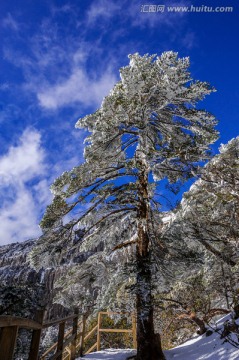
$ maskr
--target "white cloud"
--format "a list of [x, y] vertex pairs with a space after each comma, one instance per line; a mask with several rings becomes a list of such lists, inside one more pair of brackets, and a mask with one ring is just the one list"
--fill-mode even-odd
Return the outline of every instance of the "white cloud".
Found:
[[37, 184], [33, 186], [32, 190], [35, 197], [36, 199], [37, 197], [37, 202], [39, 206], [40, 209], [44, 209], [49, 203], [52, 198], [52, 196], [49, 189], [49, 181], [45, 178], [41, 180], [37, 183]]
[[0, 233], [0, 245], [9, 243], [18, 242], [28, 239], [38, 237], [41, 233], [41, 232], [38, 226], [37, 210], [34, 204], [34, 200], [30, 192], [26, 187], [22, 186], [22, 187], [14, 188], [14, 201], [9, 202], [5, 203], [4, 207], [0, 209], [0, 220], [1, 224]]
[[45, 109], [56, 110], [61, 107], [68, 106], [82, 105], [83, 108], [90, 106], [94, 108], [100, 105], [103, 98], [109, 91], [117, 80], [118, 71], [115, 73], [112, 69], [113, 58], [104, 54], [102, 45], [100, 41], [88, 42], [82, 38], [66, 36], [60, 39], [57, 29], [49, 19], [42, 22], [39, 32], [32, 37], [28, 43], [31, 55], [27, 56], [22, 54], [12, 50], [10, 46], [4, 47], [4, 58], [16, 66], [21, 68], [24, 74], [25, 80], [21, 87], [26, 93], [31, 93], [36, 95], [39, 106]]
[[98, 79], [90, 77], [83, 68], [76, 68], [72, 71], [71, 75], [64, 80], [56, 84], [52, 85], [48, 85], [40, 91], [37, 94], [38, 99], [41, 106], [48, 109], [56, 109], [60, 107], [71, 105], [78, 103], [82, 104], [85, 106], [99, 106], [103, 98], [109, 91], [113, 86], [116, 81], [115, 75], [109, 70], [103, 73]]
[[[72, 4], [67, 2], [64, 6], [57, 7], [51, 6], [51, 17], [44, 18], [39, 25], [37, 32], [27, 39], [26, 44], [28, 52], [17, 51], [9, 45], [4, 45], [4, 58], [22, 69], [25, 79], [21, 87], [27, 94], [32, 93], [37, 97], [39, 105], [45, 109], [56, 110], [65, 106], [83, 105], [79, 112], [90, 106], [94, 108], [99, 105], [103, 98], [113, 86], [117, 79], [119, 63], [117, 55], [122, 50], [120, 46], [117, 53], [111, 52], [110, 55], [103, 42], [105, 33], [110, 38], [109, 42], [116, 37], [121, 35], [130, 22], [130, 27], [151, 28], [163, 26], [176, 33], [181, 20], [188, 14], [183, 12], [171, 13], [145, 13], [141, 12], [141, 5], [136, 0], [126, 1], [97, 0], [90, 3], [83, 19]], [[66, 32], [60, 31], [54, 18], [64, 13], [67, 23], [73, 31]], [[175, 0], [168, 0], [166, 6], [180, 6], [187, 5], [188, 0], [180, 0], [176, 5]], [[5, 21], [5, 26], [11, 26], [17, 28], [17, 24], [9, 13]], [[120, 25], [116, 29], [110, 26], [113, 20], [118, 21]], [[88, 39], [93, 27], [95, 36], [90, 41]], [[189, 38], [185, 40], [191, 47], [192, 39]], [[117, 65], [113, 72], [112, 68], [115, 64]]]
[[[109, 32], [110, 21], [115, 20], [119, 21], [122, 29], [127, 22], [132, 26], [146, 28], [162, 25], [167, 27], [178, 26], [180, 18], [184, 18], [185, 13], [181, 12], [173, 14], [163, 13], [142, 13], [140, 4], [136, 0], [132, 0], [130, 4], [125, 0], [113, 2], [109, 0], [98, 0], [90, 4], [84, 20], [81, 19], [80, 35], [65, 34], [61, 37], [59, 29], [52, 18], [45, 18], [39, 26], [39, 31], [28, 40], [29, 55], [16, 54], [9, 45], [3, 49], [5, 58], [23, 70], [25, 81], [22, 87], [27, 92], [35, 95], [41, 108], [51, 110], [57, 110], [64, 107], [77, 105], [80, 113], [90, 107], [94, 109], [99, 106], [103, 98], [117, 81], [119, 63], [115, 53], [108, 53], [103, 42], [103, 35]], [[52, 8], [53, 17], [63, 12], [71, 17], [72, 23], [76, 26], [76, 14], [74, 15], [72, 7], [67, 2], [63, 8]], [[101, 27], [100, 36], [88, 42], [88, 31]], [[118, 31], [114, 29], [110, 35], [112, 39]], [[168, 5], [174, 5], [173, 0], [169, 0]], [[189, 0], [181, 0], [180, 5]]]
[[0, 176], [7, 175], [9, 179], [16, 179], [20, 182], [23, 183], [27, 181], [44, 172], [44, 165], [43, 161], [44, 157], [44, 153], [41, 147], [40, 142], [40, 135], [37, 131], [28, 129], [27, 128], [21, 137], [17, 146], [12, 146], [9, 148], [8, 153], [0, 158]]
[[68, 159], [59, 159], [56, 163], [51, 166], [47, 161], [45, 152], [41, 143], [41, 137], [39, 132], [34, 129], [27, 128], [24, 132], [16, 145], [10, 147], [7, 153], [0, 157], [0, 246], [6, 244], [16, 242], [20, 242], [31, 238], [35, 238], [41, 235], [41, 231], [39, 227], [39, 223], [46, 207], [52, 201], [52, 195], [49, 189], [54, 179], [64, 171], [71, 169], [79, 163], [79, 157], [76, 155]]
[[[13, 242], [20, 241], [39, 236], [41, 232], [38, 226], [40, 214], [47, 201], [47, 192], [48, 194], [48, 203], [51, 198], [47, 182], [42, 179], [46, 172], [45, 155], [41, 143], [40, 134], [35, 130], [31, 129], [27, 129], [20, 138], [18, 144], [10, 147], [7, 153], [0, 158], [0, 225], [0, 245]], [[35, 183], [35, 192], [31, 190], [30, 184]]]

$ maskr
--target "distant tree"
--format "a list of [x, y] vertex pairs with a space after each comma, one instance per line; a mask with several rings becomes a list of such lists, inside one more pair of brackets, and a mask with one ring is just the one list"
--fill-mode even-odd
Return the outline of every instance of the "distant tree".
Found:
[[[239, 317], [239, 289], [238, 278], [239, 262], [238, 264], [239, 212], [238, 200], [239, 192], [239, 136], [220, 147], [220, 153], [213, 158], [203, 169], [200, 179], [194, 183], [188, 192], [184, 194], [181, 204], [171, 217], [171, 221], [164, 228], [164, 241], [170, 242], [183, 242], [190, 243], [192, 247], [205, 248], [205, 253], [202, 267], [205, 273], [205, 281], [209, 298], [213, 299], [213, 305], [217, 302], [235, 313], [235, 317]], [[208, 319], [204, 315], [201, 319]], [[205, 310], [209, 307], [205, 305]]]
[[159, 237], [161, 222], [157, 212], [161, 209], [162, 195], [166, 182], [178, 185], [196, 174], [202, 162], [209, 158], [209, 145], [215, 141], [218, 135], [214, 128], [216, 124], [214, 116], [206, 111], [197, 109], [196, 104], [214, 90], [207, 82], [192, 81], [189, 71], [189, 58], [178, 58], [176, 53], [166, 52], [159, 57], [146, 55], [142, 56], [135, 54], [130, 56], [130, 64], [120, 70], [121, 79], [104, 99], [100, 109], [78, 121], [77, 127], [87, 129], [91, 135], [86, 139], [85, 162], [71, 171], [63, 173], [53, 184], [52, 189], [54, 196], [53, 202], [48, 208], [41, 223], [46, 235], [41, 238], [32, 254], [32, 259], [35, 264], [40, 262], [58, 264], [64, 256], [65, 249], [69, 243], [69, 234], [73, 234], [75, 228], [84, 230], [84, 237], [74, 249], [89, 250], [102, 243], [104, 255], [114, 252], [123, 253], [127, 247], [135, 259], [136, 274], [135, 287], [137, 322], [137, 360], [164, 359], [159, 334], [155, 334], [154, 325], [152, 285], [152, 273], [156, 258], [160, 263], [168, 250]]
[[[206, 280], [208, 288], [210, 289], [210, 293], [215, 294], [216, 299], [222, 304], [229, 310], [239, 314], [238, 310], [239, 298], [239, 285], [238, 281], [239, 275], [239, 264], [232, 266], [214, 256], [210, 253], [206, 251], [205, 257], [205, 261], [203, 266]], [[227, 249], [225, 249], [225, 253], [228, 253]], [[222, 247], [222, 254], [224, 252]]]

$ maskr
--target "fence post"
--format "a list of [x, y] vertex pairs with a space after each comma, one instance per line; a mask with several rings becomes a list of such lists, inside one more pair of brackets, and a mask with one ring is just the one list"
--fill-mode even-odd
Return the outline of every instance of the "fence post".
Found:
[[98, 315], [98, 322], [97, 337], [97, 351], [100, 351], [100, 336], [101, 320], [101, 312], [99, 312]]
[[58, 356], [56, 360], [62, 360], [63, 350], [64, 335], [65, 327], [65, 320], [63, 323], [62, 321], [59, 325], [58, 340], [56, 353], [60, 351], [61, 352], [59, 356]]
[[133, 343], [133, 348], [136, 349], [137, 349], [137, 333], [136, 322], [136, 318], [134, 313], [132, 316], [132, 327]]
[[76, 308], [74, 311], [74, 312], [76, 316], [73, 320], [72, 336], [73, 335], [75, 336], [73, 342], [72, 340], [71, 349], [71, 360], [75, 360], [76, 356], [76, 352], [77, 338], [78, 322], [78, 316], [79, 310]]
[[83, 314], [82, 325], [82, 330], [80, 340], [80, 344], [79, 355], [82, 356], [83, 356], [84, 340], [85, 334], [86, 322], [87, 314]]
[[18, 331], [18, 326], [8, 326], [10, 327], [5, 327], [0, 329], [0, 360], [12, 360], [14, 353]]
[[[39, 351], [40, 341], [42, 330], [43, 329], [36, 329], [38, 330], [34, 330], [33, 329], [31, 342], [29, 355], [28, 360], [37, 360]], [[43, 323], [45, 313], [45, 309], [41, 310], [38, 310], [36, 313], [35, 317], [35, 321], [42, 325]]]

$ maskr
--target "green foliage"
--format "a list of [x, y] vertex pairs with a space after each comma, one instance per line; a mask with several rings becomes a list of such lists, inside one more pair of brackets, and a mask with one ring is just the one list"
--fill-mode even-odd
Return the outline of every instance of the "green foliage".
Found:
[[47, 212], [41, 222], [40, 225], [43, 229], [48, 229], [54, 226], [57, 221], [64, 215], [66, 214], [69, 209], [63, 197], [59, 195], [56, 195], [53, 200], [52, 204], [48, 205]]
[[[101, 332], [101, 349], [114, 348], [132, 348], [133, 341], [132, 334], [128, 333], [111, 333]], [[132, 324], [131, 319], [122, 315], [113, 316], [110, 317], [106, 315], [102, 315], [101, 329], [127, 329], [132, 330]], [[87, 350], [96, 343], [97, 337], [95, 332], [94, 336], [90, 337], [85, 343], [84, 349]], [[93, 318], [88, 323], [86, 331], [86, 334], [90, 332], [97, 324], [97, 319]]]
[[171, 309], [165, 309], [162, 311], [156, 310], [156, 316], [160, 316], [160, 331], [161, 335], [162, 347], [166, 350], [172, 348], [181, 344], [191, 338], [193, 333], [195, 333], [197, 328], [196, 324], [190, 322], [182, 321], [182, 319], [177, 319], [173, 310]]

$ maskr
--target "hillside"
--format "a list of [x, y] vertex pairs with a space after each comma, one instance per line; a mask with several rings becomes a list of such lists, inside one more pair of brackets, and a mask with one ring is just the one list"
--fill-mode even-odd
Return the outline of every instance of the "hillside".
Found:
[[[201, 360], [205, 359], [210, 360], [239, 360], [239, 348], [237, 348], [226, 340], [220, 338], [223, 327], [224, 322], [231, 319], [229, 314], [219, 320], [214, 327], [215, 331], [209, 336], [204, 335], [195, 337], [188, 341], [172, 349], [165, 351], [166, 360]], [[78, 358], [78, 360], [88, 359], [95, 360], [126, 360], [130, 356], [134, 354], [134, 350], [124, 350], [108, 349], [108, 350], [92, 353], [88, 355], [83, 358]], [[229, 338], [233, 341], [237, 341], [237, 337], [235, 333]], [[239, 323], [238, 319], [237, 322]]]
[[[181, 345], [171, 350], [165, 351], [166, 359], [169, 360], [200, 360], [204, 359], [211, 360], [235, 360], [239, 359], [239, 348], [237, 348], [226, 340], [219, 337], [223, 329], [223, 325], [226, 320], [231, 319], [229, 314], [218, 321], [215, 327], [216, 331], [209, 336], [204, 335], [195, 337]], [[231, 341], [237, 341], [237, 337], [234, 333], [231, 337]]]

